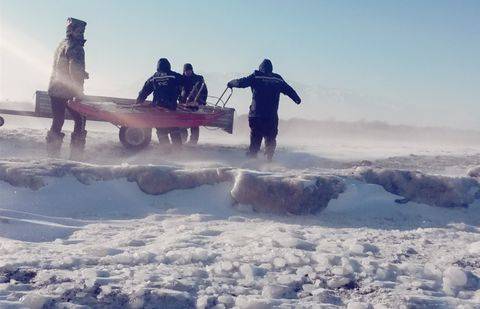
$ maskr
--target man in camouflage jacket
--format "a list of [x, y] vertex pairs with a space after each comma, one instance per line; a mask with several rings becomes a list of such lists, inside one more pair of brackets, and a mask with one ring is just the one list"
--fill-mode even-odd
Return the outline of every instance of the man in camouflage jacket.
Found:
[[86, 22], [73, 18], [68, 18], [67, 22], [66, 37], [58, 46], [55, 53], [52, 73], [48, 90], [51, 101], [53, 117], [52, 125], [46, 137], [48, 154], [55, 157], [59, 156], [64, 136], [62, 129], [64, 122], [66, 109], [69, 111], [74, 121], [74, 130], [71, 135], [70, 154], [70, 158], [74, 160], [79, 160], [82, 156], [86, 141], [85, 118], [78, 113], [70, 109], [67, 105], [67, 101], [75, 97], [80, 99], [83, 95], [84, 80], [89, 78], [88, 74], [85, 70], [85, 60], [84, 45], [86, 41], [84, 37]]

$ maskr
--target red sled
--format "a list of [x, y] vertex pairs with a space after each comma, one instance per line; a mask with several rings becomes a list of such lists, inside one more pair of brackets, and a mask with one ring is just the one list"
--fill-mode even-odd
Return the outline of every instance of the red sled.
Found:
[[[223, 99], [228, 89], [225, 90], [220, 97], [209, 97], [212, 102], [194, 109], [180, 105], [176, 111], [171, 111], [163, 108], [150, 106], [151, 102], [146, 102], [146, 106], [139, 106], [135, 104], [135, 100], [131, 99], [101, 96], [84, 96], [82, 101], [73, 100], [68, 103], [71, 108], [83, 115], [90, 121], [97, 121], [110, 122], [119, 128], [119, 138], [123, 146], [132, 150], [139, 150], [149, 145], [151, 141], [152, 128], [166, 128], [170, 127], [183, 128], [204, 126], [223, 130], [232, 135], [235, 109], [226, 107], [227, 103], [232, 95], [232, 91]], [[0, 114], [5, 114], [21, 116], [51, 118], [52, 112], [50, 98], [46, 91], [35, 91], [35, 111], [23, 110], [0, 109]], [[71, 115], [66, 111], [66, 119], [72, 119]], [[0, 116], [0, 128], [4, 123], [4, 119]]]
[[147, 146], [151, 140], [152, 128], [185, 128], [205, 126], [209, 127], [220, 128], [231, 134], [233, 130], [234, 109], [225, 107], [231, 96], [231, 91], [224, 102], [222, 99], [228, 89], [225, 89], [221, 96], [217, 99], [215, 104], [195, 106], [178, 105], [177, 110], [173, 111], [162, 107], [151, 106], [151, 102], [146, 101], [144, 105], [135, 104], [135, 100], [109, 97], [98, 97], [88, 96], [80, 100], [72, 99], [67, 103], [71, 109], [78, 112], [82, 115], [91, 120], [110, 122], [119, 128], [119, 139], [124, 147], [134, 150], [138, 150]]
[[221, 107], [201, 106], [194, 109], [186, 106], [179, 105], [177, 110], [173, 111], [162, 107], [154, 107], [149, 104], [124, 106], [114, 102], [106, 102], [82, 100], [82, 101], [73, 99], [68, 102], [69, 107], [75, 111], [88, 118], [109, 122], [117, 126], [146, 129], [147, 128], [172, 128], [179, 127], [184, 128], [206, 126], [213, 124], [216, 120], [225, 115], [227, 111]]

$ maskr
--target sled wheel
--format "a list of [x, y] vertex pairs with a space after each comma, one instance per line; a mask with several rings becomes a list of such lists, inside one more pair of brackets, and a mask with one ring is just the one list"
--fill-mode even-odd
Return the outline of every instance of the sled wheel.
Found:
[[0, 127], [4, 125], [5, 122], [3, 117], [0, 116]]
[[148, 146], [151, 141], [151, 129], [134, 128], [126, 127], [121, 127], [119, 133], [119, 138], [123, 146], [128, 149], [135, 150], [140, 150]]

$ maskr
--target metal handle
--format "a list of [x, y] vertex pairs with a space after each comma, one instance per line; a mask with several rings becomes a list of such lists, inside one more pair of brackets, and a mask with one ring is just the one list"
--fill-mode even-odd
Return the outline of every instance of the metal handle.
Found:
[[198, 100], [198, 99], [205, 86], [205, 83], [203, 82], [195, 97], [194, 102], [196, 102], [197, 104]]
[[[225, 107], [231, 97], [233, 93], [233, 89], [228, 87], [223, 91], [223, 92], [221, 96], [218, 99], [215, 105], [216, 108], [221, 100], [223, 103], [223, 107]], [[230, 88], [230, 92], [228, 96], [225, 101], [222, 101], [222, 99], [225, 94]]]

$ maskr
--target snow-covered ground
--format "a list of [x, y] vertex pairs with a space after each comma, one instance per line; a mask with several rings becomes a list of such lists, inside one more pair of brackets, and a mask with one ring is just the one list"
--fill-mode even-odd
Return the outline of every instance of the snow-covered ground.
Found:
[[62, 160], [46, 159], [43, 142], [48, 121], [29, 118], [11, 125], [7, 117], [7, 126], [0, 129], [0, 308], [129, 308], [276, 308], [480, 308], [480, 189], [478, 173], [480, 162], [480, 144], [466, 147], [382, 142], [320, 140], [302, 144], [279, 140], [280, 147], [274, 164], [269, 164], [262, 159], [248, 161], [243, 157], [247, 136], [232, 138], [226, 134], [202, 131], [201, 144], [195, 147], [186, 147], [179, 153], [172, 153], [154, 143], [142, 153], [129, 153], [120, 147], [115, 130], [96, 124], [89, 132], [86, 161], [82, 163], [67, 161], [68, 137]]

